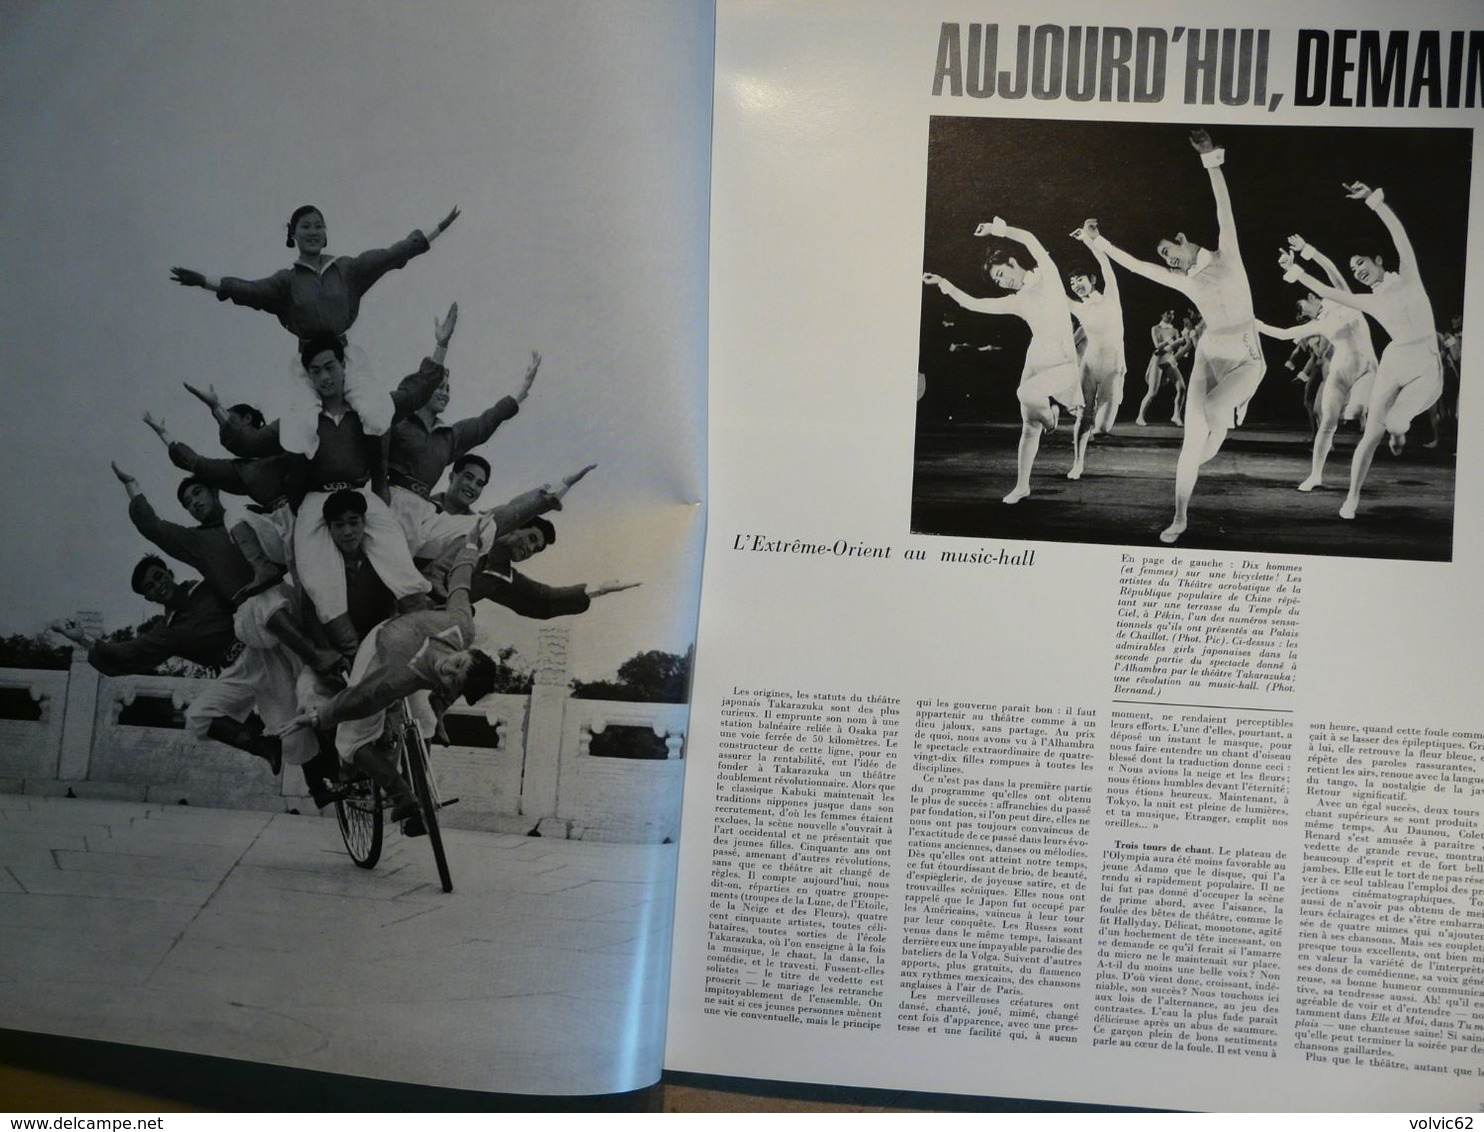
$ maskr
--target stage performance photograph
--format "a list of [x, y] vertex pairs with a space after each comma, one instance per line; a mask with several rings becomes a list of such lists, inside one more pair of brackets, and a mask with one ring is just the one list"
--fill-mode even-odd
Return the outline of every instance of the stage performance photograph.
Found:
[[934, 116], [928, 136], [921, 310], [910, 528], [916, 534], [1438, 561], [1452, 561], [1459, 413], [1468, 411], [1459, 370], [1473, 134], [1466, 129], [1358, 128], [1066, 121]]

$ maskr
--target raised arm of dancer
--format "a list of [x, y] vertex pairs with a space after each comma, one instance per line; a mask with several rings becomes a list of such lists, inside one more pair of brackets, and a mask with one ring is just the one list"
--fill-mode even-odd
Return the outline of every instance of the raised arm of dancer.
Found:
[[1186, 282], [1184, 276], [1164, 266], [1140, 260], [1114, 245], [1101, 234], [1096, 219], [1088, 218], [1078, 230], [1079, 237], [1096, 253], [1100, 251], [1115, 263], [1134, 273], [1161, 285], [1186, 293]]
[[1048, 251], [1033, 233], [1025, 229], [1010, 225], [998, 216], [990, 222], [980, 224], [976, 229], [975, 236], [993, 235], [1006, 237], [1024, 245], [1044, 272], [1059, 278], [1060, 274]]
[[1191, 130], [1190, 140], [1193, 147], [1200, 156], [1210, 178], [1218, 221], [1218, 250], [1225, 254], [1240, 258], [1236, 230], [1235, 219], [1230, 196], [1222, 168], [1225, 150], [1215, 146], [1207, 132], [1202, 129]]
[[924, 273], [923, 282], [928, 285], [937, 286], [941, 292], [966, 309], [982, 313], [997, 314], [1013, 313], [1011, 304], [1013, 296], [977, 298], [969, 295], [942, 277], [933, 273]]
[[1105, 298], [1121, 304], [1119, 288], [1116, 275], [1112, 268], [1112, 264], [1107, 254], [1102, 248], [1091, 244], [1087, 245], [1097, 262], [1104, 281], [1103, 292]]
[[1391, 235], [1398, 254], [1399, 272], [1417, 278], [1419, 272], [1415, 251], [1404, 228], [1392, 209], [1385, 201], [1384, 190], [1379, 187], [1373, 189], [1361, 182], [1356, 182], [1346, 187], [1351, 199], [1361, 199], [1377, 214]]
[[1374, 314], [1377, 306], [1375, 296], [1340, 289], [1320, 281], [1298, 266], [1292, 251], [1285, 249], [1279, 255], [1279, 264], [1284, 270], [1284, 281], [1301, 283], [1315, 294], [1361, 311]]
[[1333, 261], [1313, 245], [1306, 242], [1301, 235], [1293, 234], [1288, 237], [1289, 247], [1303, 258], [1312, 261], [1323, 270], [1331, 285], [1350, 292], [1349, 282]]

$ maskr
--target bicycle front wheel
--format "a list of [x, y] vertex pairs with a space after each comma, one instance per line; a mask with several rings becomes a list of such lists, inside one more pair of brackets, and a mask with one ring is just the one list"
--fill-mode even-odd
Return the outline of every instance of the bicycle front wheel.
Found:
[[432, 848], [439, 877], [444, 893], [452, 892], [453, 884], [437, 818], [438, 803], [430, 778], [428, 748], [415, 722], [409, 717], [403, 729], [405, 763], [418, 804], [428, 840]]

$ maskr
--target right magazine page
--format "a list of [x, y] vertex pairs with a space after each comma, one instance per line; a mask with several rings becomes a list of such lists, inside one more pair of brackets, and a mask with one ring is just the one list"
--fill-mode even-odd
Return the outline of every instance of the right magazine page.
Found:
[[1484, 715], [1480, 699], [1481, 434], [1463, 325], [1478, 317], [1478, 160], [1474, 132], [1484, 105], [1484, 24], [1472, 4], [1260, 6], [1221, 13], [1178, 5], [774, 3], [722, 0], [718, 7], [711, 230], [710, 519], [689, 757], [666, 1066], [704, 1073], [1104, 1104], [1223, 1110], [1479, 1110], [1484, 1104]]

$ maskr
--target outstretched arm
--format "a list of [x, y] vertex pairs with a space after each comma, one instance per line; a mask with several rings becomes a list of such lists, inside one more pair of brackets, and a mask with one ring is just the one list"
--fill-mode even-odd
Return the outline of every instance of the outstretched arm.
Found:
[[116, 462], [111, 462], [111, 468], [117, 479], [122, 483], [131, 502], [137, 498], [142, 498], [142, 492], [139, 488], [135, 478], [121, 469]]
[[[416, 230], [407, 237], [387, 248], [372, 249], [355, 256], [338, 260], [351, 288], [362, 296], [389, 271], [402, 268], [414, 258], [429, 251], [432, 242], [458, 218], [460, 211], [455, 208], [433, 227], [423, 230]], [[237, 301], [244, 301], [235, 294], [237, 281], [233, 280], [230, 297]]]
[[1291, 251], [1285, 250], [1279, 255], [1279, 265], [1284, 268], [1284, 281], [1301, 283], [1318, 296], [1334, 300], [1344, 305], [1372, 314], [1375, 306], [1374, 296], [1339, 289], [1322, 282], [1310, 275], [1298, 266]]
[[172, 280], [183, 286], [192, 287], [198, 287], [216, 293], [220, 286], [220, 278], [212, 277], [196, 271], [176, 266], [171, 268], [170, 275]]
[[474, 573], [479, 561], [483, 539], [491, 535], [496, 521], [487, 514], [481, 516], [476, 526], [468, 532], [464, 546], [460, 550], [448, 572], [446, 584], [447, 594], [445, 608], [466, 620], [472, 627], [473, 609], [472, 585]]
[[541, 354], [532, 350], [531, 361], [526, 371], [521, 385], [514, 395], [502, 397], [478, 416], [457, 421], [451, 425], [452, 441], [450, 460], [456, 460], [490, 439], [501, 424], [515, 416], [529, 393], [541, 362]]
[[[1275, 327], [1260, 320], [1256, 320], [1256, 327], [1260, 334], [1279, 340], [1297, 342], [1303, 337], [1313, 333], [1312, 328], [1307, 324], [1284, 328]], [[1303, 347], [1296, 347], [1294, 352], [1285, 363], [1286, 367], [1290, 369], [1296, 368], [1293, 363], [1296, 356], [1303, 351]]]
[[131, 521], [140, 534], [167, 555], [193, 565], [196, 557], [191, 553], [190, 534], [187, 528], [160, 518], [140, 489], [135, 479], [113, 462], [111, 466], [115, 475], [124, 486], [129, 498], [128, 512]]
[[219, 396], [212, 385], [208, 385], [204, 391], [187, 383], [183, 383], [186, 390], [205, 404], [219, 425], [225, 424], [228, 419], [227, 410], [222, 406]]
[[[214, 292], [219, 301], [227, 301], [281, 317], [292, 305], [290, 271], [286, 269], [264, 278], [253, 280], [227, 276], [215, 279], [201, 275], [202, 282], [196, 284]], [[177, 276], [177, 281], [190, 285], [186, 278]], [[197, 273], [182, 273], [192, 277]]]
[[619, 592], [639, 586], [643, 583], [637, 582], [622, 583], [616, 580], [609, 580], [594, 586], [586, 586], [587, 597], [593, 598]]
[[276, 420], [258, 428], [240, 419], [232, 418], [223, 412], [219, 412], [220, 406], [218, 401], [213, 407], [213, 414], [220, 421], [219, 437], [223, 446], [234, 455], [241, 457], [268, 457], [282, 454], [283, 450], [280, 443], [280, 422]]
[[73, 620], [55, 620], [48, 626], [49, 630], [63, 637], [73, 643], [84, 648], [90, 648], [99, 638], [99, 634], [86, 631]]
[[168, 448], [174, 443], [173, 439], [166, 428], [163, 421], [146, 412], [143, 417], [144, 422], [159, 438]]
[[531, 357], [520, 386], [512, 398], [518, 403], [523, 403], [528, 396], [530, 392], [542, 361], [542, 356], [539, 351], [531, 350]]
[[424, 683], [404, 664], [389, 670], [374, 668], [366, 673], [360, 681], [341, 690], [322, 705], [301, 710], [292, 721], [278, 731], [281, 736], [294, 730], [306, 726], [322, 729], [333, 727], [344, 721], [369, 717], [390, 707], [399, 700], [424, 688]]
[[1009, 306], [1012, 296], [993, 298], [977, 298], [969, 295], [940, 276], [933, 273], [924, 273], [923, 282], [928, 285], [937, 286], [941, 292], [966, 309], [989, 314], [1004, 314], [1013, 313]]
[[517, 529], [536, 517], [547, 512], [562, 509], [562, 500], [571, 488], [595, 468], [596, 464], [591, 464], [564, 478], [559, 487], [553, 489], [550, 484], [525, 492], [485, 512], [494, 522], [496, 531], [507, 532]]
[[461, 209], [455, 206], [431, 229], [426, 231], [426, 239], [430, 244], [452, 225], [461, 215]]
[[1184, 277], [1166, 267], [1140, 260], [1112, 244], [1100, 232], [1097, 219], [1088, 218], [1078, 230], [1079, 236], [1096, 254], [1100, 252], [1113, 262], [1130, 271], [1152, 281], [1185, 293], [1186, 289]]
[[236, 461], [230, 459], [210, 458], [202, 456], [185, 444], [174, 440], [162, 422], [147, 412], [143, 419], [165, 444], [172, 464], [219, 491], [237, 495], [250, 494]]

